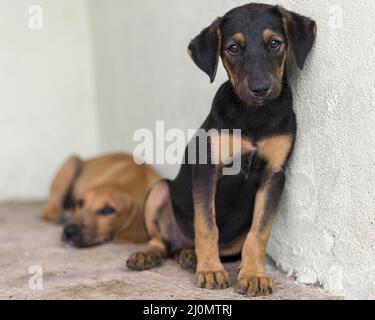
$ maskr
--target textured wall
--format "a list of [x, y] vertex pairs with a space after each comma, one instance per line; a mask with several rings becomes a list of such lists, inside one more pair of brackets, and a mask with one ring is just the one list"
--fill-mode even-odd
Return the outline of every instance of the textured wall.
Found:
[[369, 42], [375, 37], [373, 18], [375, 14], [375, 2], [368, 0], [360, 0], [353, 6], [353, 1], [341, 1], [343, 20], [342, 28], [338, 29], [332, 16], [339, 8], [326, 7], [325, 1], [286, 1], [293, 8], [311, 15], [317, 20], [319, 28], [319, 36], [312, 56], [306, 70], [293, 78], [296, 98], [295, 105], [299, 123], [299, 133], [297, 146], [291, 165], [287, 190], [275, 227], [270, 247], [270, 252], [274, 259], [286, 270], [296, 275], [300, 281], [311, 283], [318, 282], [332, 291], [354, 298], [375, 298], [375, 149], [375, 105], [374, 101], [375, 59]]
[[[46, 197], [50, 180], [56, 168], [69, 153], [76, 152], [87, 154], [97, 151], [96, 116], [96, 101], [93, 57], [92, 53], [89, 18], [86, 1], [68, 0], [61, 1], [45, 0], [34, 1], [30, 0], [0, 0], [0, 89], [0, 201], [18, 199], [42, 199]], [[43, 30], [32, 30], [27, 26], [30, 18], [29, 8], [36, 3], [43, 8]]]
[[[372, 44], [375, 37], [372, 19], [375, 15], [375, 3], [370, 0], [348, 1], [328, 1], [286, 0], [277, 2], [288, 8], [313, 17], [319, 25], [319, 37], [304, 72], [293, 70], [293, 85], [295, 93], [295, 108], [298, 115], [299, 127], [298, 142], [288, 175], [289, 179], [268, 251], [281, 267], [305, 283], [318, 283], [335, 292], [354, 298], [374, 297], [375, 293], [374, 165], [375, 160], [374, 141], [374, 82], [375, 64]], [[222, 68], [215, 84], [210, 86], [206, 76], [196, 69], [186, 54], [186, 46], [190, 39], [215, 18], [235, 6], [248, 1], [202, 0], [141, 0], [95, 0], [90, 2], [92, 11], [99, 85], [101, 144], [104, 149], [132, 149], [131, 136], [138, 127], [154, 128], [156, 120], [165, 120], [168, 127], [187, 129], [199, 126], [209, 111], [212, 98], [217, 88], [226, 79]], [[177, 169], [166, 165], [162, 169], [165, 175], [173, 176]]]

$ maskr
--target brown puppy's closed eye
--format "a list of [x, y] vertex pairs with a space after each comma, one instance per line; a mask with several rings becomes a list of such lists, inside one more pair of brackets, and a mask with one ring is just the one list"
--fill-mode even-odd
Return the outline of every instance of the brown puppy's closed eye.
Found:
[[144, 227], [143, 202], [148, 190], [160, 177], [147, 165], [137, 166], [129, 155], [116, 154], [97, 158], [82, 162], [78, 157], [73, 157], [67, 160], [56, 176], [52, 185], [50, 198], [42, 218], [52, 221], [58, 221], [62, 219], [65, 211], [69, 208], [70, 214], [66, 217], [67, 222], [62, 235], [64, 241], [75, 247], [82, 248], [97, 245], [111, 240], [124, 243], [134, 243], [147, 241], [148, 235]]

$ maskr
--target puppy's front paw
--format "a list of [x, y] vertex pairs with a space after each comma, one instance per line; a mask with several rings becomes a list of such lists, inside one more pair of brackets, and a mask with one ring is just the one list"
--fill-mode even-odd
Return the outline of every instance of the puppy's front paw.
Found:
[[197, 271], [196, 274], [196, 285], [201, 288], [205, 288], [210, 290], [221, 289], [225, 289], [231, 286], [230, 282], [229, 277], [227, 272], [223, 269], [224, 270], [214, 271]]
[[239, 285], [238, 292], [244, 295], [248, 295], [252, 297], [262, 296], [266, 296], [272, 294], [273, 292], [272, 278], [265, 274], [264, 275], [260, 275], [248, 273], [242, 274], [240, 272], [239, 279]]
[[63, 215], [62, 210], [58, 208], [54, 207], [47, 207], [43, 212], [41, 217], [43, 220], [55, 223], [60, 223]]
[[141, 271], [148, 270], [161, 266], [163, 262], [163, 258], [161, 254], [156, 252], [139, 252], [132, 254], [128, 259], [126, 263], [127, 267], [132, 270], [137, 271]]
[[189, 270], [196, 270], [197, 262], [197, 260], [195, 252], [193, 249], [184, 249], [186, 250], [182, 250], [177, 256], [177, 261], [181, 267], [182, 269]]

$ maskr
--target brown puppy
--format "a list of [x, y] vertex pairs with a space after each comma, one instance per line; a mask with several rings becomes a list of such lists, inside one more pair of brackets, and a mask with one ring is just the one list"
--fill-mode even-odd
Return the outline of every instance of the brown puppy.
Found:
[[[63, 231], [63, 240], [71, 245], [79, 248], [97, 245], [110, 240], [123, 243], [133, 243], [144, 242], [148, 240], [148, 236], [145, 226], [143, 211], [143, 205], [145, 197], [148, 191], [160, 178], [152, 168], [146, 165], [137, 165], [131, 156], [123, 154], [114, 154], [83, 161], [75, 156], [69, 158], [58, 172], [51, 186], [49, 201], [42, 215], [43, 219], [54, 222], [59, 222], [66, 218], [68, 222]], [[68, 217], [64, 215], [67, 210], [71, 211]]]

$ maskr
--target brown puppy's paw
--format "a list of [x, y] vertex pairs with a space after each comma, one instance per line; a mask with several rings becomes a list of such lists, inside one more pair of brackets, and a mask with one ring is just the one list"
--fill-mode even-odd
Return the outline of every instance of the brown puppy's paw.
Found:
[[50, 208], [47, 207], [42, 214], [42, 219], [51, 222], [56, 223], [60, 223], [62, 216], [63, 215], [61, 210], [58, 208], [54, 208], [50, 207]]
[[239, 285], [238, 292], [244, 295], [248, 295], [252, 297], [263, 296], [267, 296], [273, 293], [272, 284], [272, 278], [266, 275], [245, 274], [239, 276]]
[[148, 270], [161, 266], [163, 262], [163, 258], [161, 254], [156, 252], [139, 252], [132, 254], [128, 259], [126, 263], [127, 267], [132, 270], [137, 271], [141, 271]]
[[195, 252], [193, 249], [184, 249], [186, 250], [182, 250], [177, 256], [177, 261], [181, 267], [182, 269], [189, 270], [196, 270], [197, 262], [197, 260]]
[[225, 270], [220, 270], [222, 271], [197, 271], [196, 276], [196, 285], [201, 288], [205, 288], [210, 290], [221, 289], [226, 289], [231, 286], [228, 274]]

